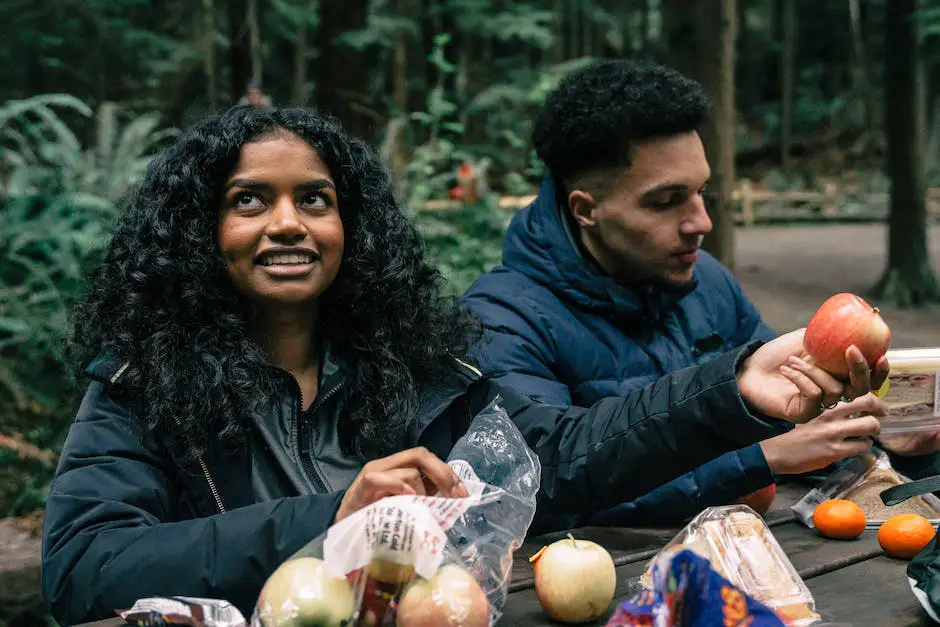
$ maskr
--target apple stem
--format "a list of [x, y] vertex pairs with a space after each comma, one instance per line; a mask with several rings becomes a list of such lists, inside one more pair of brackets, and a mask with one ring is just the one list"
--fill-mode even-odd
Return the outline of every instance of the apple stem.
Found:
[[879, 311], [879, 307], [875, 306], [873, 309], [873, 312], [877, 314], [880, 310]]
[[572, 543], [575, 548], [577, 547], [576, 542], [576, 541], [571, 533], [568, 533], [567, 536], [571, 539]]

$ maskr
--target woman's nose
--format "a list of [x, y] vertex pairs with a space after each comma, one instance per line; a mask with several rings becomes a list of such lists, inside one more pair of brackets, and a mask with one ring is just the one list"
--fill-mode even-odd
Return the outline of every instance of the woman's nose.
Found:
[[277, 201], [270, 215], [270, 219], [265, 232], [273, 239], [282, 239], [286, 238], [295, 241], [306, 236], [306, 229], [292, 199], [285, 199]]

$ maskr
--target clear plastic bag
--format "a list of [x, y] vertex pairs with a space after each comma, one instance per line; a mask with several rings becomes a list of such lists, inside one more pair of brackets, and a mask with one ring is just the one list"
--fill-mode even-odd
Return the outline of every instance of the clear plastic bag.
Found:
[[753, 598], [745, 591], [721, 576], [707, 559], [688, 549], [677, 549], [664, 553], [652, 567], [652, 590], [642, 590], [619, 604], [604, 627], [650, 627], [655, 619], [656, 627], [712, 627], [718, 625], [745, 625], [749, 627], [788, 627], [777, 612]]
[[536, 457], [497, 399], [476, 417], [467, 433], [455, 445], [446, 461], [462, 480], [470, 495], [460, 500], [435, 496], [397, 496], [384, 498], [337, 523], [286, 561], [267, 581], [257, 603], [250, 623], [254, 627], [296, 627], [303, 625], [374, 627], [422, 627], [436, 625], [455, 627], [488, 627], [498, 620], [505, 601], [514, 552], [521, 545], [534, 516], [541, 469]]
[[801, 521], [810, 528], [814, 528], [813, 515], [817, 506], [824, 501], [834, 499], [849, 500], [861, 506], [866, 518], [866, 529], [876, 529], [892, 515], [900, 513], [915, 513], [923, 516], [935, 524], [940, 524], [940, 500], [932, 494], [919, 495], [893, 506], [887, 506], [880, 500], [880, 493], [887, 489], [911, 481], [892, 468], [889, 457], [882, 451], [876, 451], [850, 459], [819, 485], [813, 488], [797, 503], [791, 507]]
[[653, 558], [640, 579], [640, 585], [646, 589], [653, 589], [653, 572], [657, 563], [684, 549], [688, 549], [707, 559], [716, 572], [749, 596], [774, 610], [791, 627], [815, 624], [822, 618], [815, 610], [815, 602], [810, 592], [761, 516], [749, 507], [741, 504], [708, 508], [697, 516]]
[[884, 386], [877, 392], [889, 405], [889, 415], [882, 419], [881, 436], [906, 433], [940, 431], [940, 358], [940, 348], [890, 349], [887, 354], [890, 365], [889, 376]]

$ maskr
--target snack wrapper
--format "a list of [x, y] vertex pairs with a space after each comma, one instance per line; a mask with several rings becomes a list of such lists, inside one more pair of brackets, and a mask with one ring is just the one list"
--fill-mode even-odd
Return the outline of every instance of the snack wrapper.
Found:
[[434, 625], [453, 627], [490, 627], [499, 619], [505, 600], [514, 551], [521, 545], [534, 516], [541, 469], [537, 459], [497, 399], [475, 418], [466, 434], [455, 445], [446, 461], [461, 479], [470, 496], [458, 499], [439, 496], [389, 496], [339, 521], [287, 560], [269, 577], [259, 597], [251, 621], [252, 627], [279, 627], [309, 625], [328, 627], [422, 627]]
[[174, 596], [176, 597], [155, 597], [140, 599], [128, 610], [123, 610], [116, 612], [129, 625], [136, 627], [169, 627], [176, 626], [199, 627], [246, 627], [247, 623], [241, 612], [227, 601], [192, 597]]
[[817, 613], [812, 595], [760, 515], [744, 504], [708, 508], [697, 516], [653, 558], [639, 582], [647, 590], [655, 590], [655, 573], [658, 564], [670, 560], [675, 552], [689, 550], [707, 560], [715, 571], [741, 592], [773, 610], [787, 626], [796, 627], [813, 624], [821, 618]]
[[790, 508], [807, 527], [814, 528], [813, 515], [816, 507], [825, 500], [836, 499], [849, 500], [859, 505], [865, 514], [867, 529], [876, 529], [892, 515], [900, 513], [914, 513], [922, 515], [934, 524], [940, 524], [940, 500], [933, 493], [916, 496], [894, 506], [886, 506], [879, 497], [882, 491], [911, 481], [893, 469], [889, 457], [882, 451], [876, 450], [867, 454], [849, 459], [818, 486], [814, 487], [797, 503]]
[[652, 566], [652, 590], [644, 590], [622, 602], [607, 623], [605, 627], [710, 627], [718, 625], [730, 625], [754, 627], [785, 627], [786, 623], [770, 608], [751, 597], [743, 590], [718, 574], [707, 559], [688, 549], [678, 549], [667, 553]]
[[885, 400], [889, 407], [888, 416], [882, 419], [881, 436], [917, 432], [933, 432], [940, 431], [940, 371], [940, 348], [917, 348], [915, 349], [894, 349], [887, 352], [890, 368], [888, 378], [883, 386], [875, 393]]

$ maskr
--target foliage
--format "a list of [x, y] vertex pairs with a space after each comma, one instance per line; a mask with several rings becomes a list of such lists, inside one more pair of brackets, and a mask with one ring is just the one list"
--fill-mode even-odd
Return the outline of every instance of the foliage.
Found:
[[500, 262], [503, 235], [513, 214], [500, 208], [495, 197], [486, 197], [477, 203], [461, 206], [457, 209], [417, 212], [414, 217], [415, 224], [425, 243], [428, 255], [439, 268], [447, 281], [447, 291], [458, 297], [463, 294], [474, 280]]
[[[76, 393], [63, 349], [70, 307], [80, 292], [89, 269], [100, 257], [115, 222], [123, 196], [142, 176], [154, 152], [173, 131], [159, 128], [159, 118], [154, 114], [136, 117], [122, 124], [113, 105], [105, 104], [98, 108], [95, 146], [86, 149], [62, 118], [69, 113], [90, 118], [92, 111], [75, 97], [54, 94], [7, 102], [0, 110], [0, 166], [4, 175], [0, 192], [0, 416], [0, 435], [15, 437], [41, 450], [57, 448], [62, 442], [74, 408]], [[21, 458], [6, 446], [0, 448], [0, 516], [29, 511], [43, 503], [45, 483], [52, 469], [45, 456]]]

